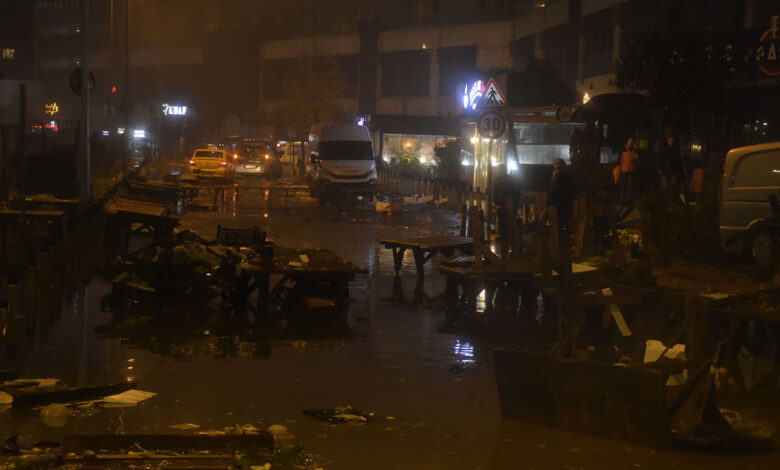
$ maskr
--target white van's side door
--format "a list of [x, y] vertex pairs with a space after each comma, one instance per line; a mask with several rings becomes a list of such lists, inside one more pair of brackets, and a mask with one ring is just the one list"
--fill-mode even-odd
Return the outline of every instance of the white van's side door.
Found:
[[724, 242], [743, 233], [752, 222], [768, 219], [773, 216], [770, 204], [770, 193], [780, 198], [780, 143], [776, 148], [747, 153], [739, 157], [730, 169], [726, 168], [724, 176], [720, 213], [720, 220], [721, 238]]

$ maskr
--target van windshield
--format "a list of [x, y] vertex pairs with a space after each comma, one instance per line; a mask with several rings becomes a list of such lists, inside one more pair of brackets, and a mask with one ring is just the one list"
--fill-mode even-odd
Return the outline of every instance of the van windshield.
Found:
[[323, 160], [373, 160], [373, 156], [372, 145], [370, 141], [320, 141], [319, 146], [319, 158]]

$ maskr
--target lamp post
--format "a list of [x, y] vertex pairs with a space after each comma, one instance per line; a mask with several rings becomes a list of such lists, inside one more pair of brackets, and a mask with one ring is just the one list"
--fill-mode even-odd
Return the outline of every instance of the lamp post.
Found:
[[90, 0], [81, 0], [81, 91], [81, 122], [79, 128], [80, 132], [79, 141], [79, 151], [81, 171], [81, 182], [80, 194], [82, 204], [87, 205], [91, 203], [91, 180], [89, 132], [90, 126], [90, 102], [89, 98], [90, 92], [89, 41], [88, 29], [89, 25], [89, 4]]

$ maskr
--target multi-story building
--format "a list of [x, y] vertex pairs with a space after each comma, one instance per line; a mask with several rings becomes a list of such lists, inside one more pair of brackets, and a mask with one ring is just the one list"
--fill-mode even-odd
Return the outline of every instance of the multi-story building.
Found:
[[[464, 90], [476, 80], [496, 79], [510, 106], [526, 104], [526, 92], [515, 78], [534, 60], [542, 60], [554, 67], [560, 80], [575, 92], [574, 101], [614, 91], [612, 64], [628, 38], [644, 30], [689, 29], [761, 33], [779, 7], [771, 0], [203, 0], [92, 0], [89, 30], [92, 69], [97, 81], [91, 97], [93, 129], [115, 132], [117, 128], [144, 128], [180, 145], [183, 137], [191, 139], [260, 132], [287, 135], [280, 116], [289, 100], [287, 83], [302, 74], [315, 80], [327, 69], [338, 69], [342, 83], [337, 102], [346, 115], [371, 115], [371, 126], [383, 133], [383, 152], [393, 153], [410, 151], [427, 155], [441, 138], [460, 135], [460, 119], [469, 113], [462, 106]], [[49, 102], [56, 102], [62, 118], [78, 118], [80, 101], [69, 87], [69, 76], [80, 63], [80, 0], [35, 0], [33, 40], [35, 56], [32, 75], [46, 83]], [[561, 105], [576, 103], [535, 103]]]
[[[719, 31], [728, 34], [741, 31], [763, 31], [779, 7], [769, 0], [562, 0], [402, 1], [390, 2], [348, 1], [320, 2], [290, 0], [270, 3], [274, 16], [273, 39], [264, 40], [260, 49], [261, 109], [270, 117], [285, 106], [284, 85], [297, 62], [309, 61], [309, 74], [317, 77], [318, 65], [328, 61], [341, 65], [352, 86], [346, 88], [339, 105], [354, 115], [370, 114], [373, 127], [385, 132], [383, 154], [403, 153], [409, 150], [432, 154], [432, 145], [442, 136], [457, 135], [458, 118], [469, 112], [462, 105], [464, 91], [474, 80], [495, 78], [510, 104], [523, 103], [525, 91], [513, 77], [533, 60], [543, 60], [556, 68], [562, 81], [577, 93], [572, 103], [536, 103], [550, 105], [573, 105], [597, 95], [619, 91], [614, 84], [613, 65], [628, 38], [648, 30], [666, 31], [679, 30]], [[568, 134], [564, 131], [557, 154], [568, 157]]]

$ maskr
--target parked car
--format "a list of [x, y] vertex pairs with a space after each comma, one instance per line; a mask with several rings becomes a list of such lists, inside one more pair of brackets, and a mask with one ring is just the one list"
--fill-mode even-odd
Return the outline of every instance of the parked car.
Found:
[[780, 142], [736, 148], [729, 151], [725, 159], [721, 190], [720, 213], [720, 231], [721, 241], [724, 251], [736, 254], [745, 254], [755, 263], [766, 266], [780, 261], [778, 254], [780, 247], [780, 206], [777, 201], [780, 196]]
[[190, 168], [190, 172], [200, 178], [219, 178], [227, 180], [232, 179], [234, 170], [233, 156], [229, 155], [225, 150], [221, 150], [214, 147], [195, 150], [192, 157], [189, 162]]
[[377, 182], [377, 172], [372, 142], [367, 128], [358, 125], [340, 124], [313, 125], [310, 131], [311, 153], [310, 160], [312, 167], [310, 174], [310, 190], [321, 202], [331, 198], [346, 195], [360, 196], [365, 200], [371, 200], [376, 192]]
[[267, 178], [277, 178], [281, 177], [282, 168], [278, 156], [275, 152], [275, 146], [268, 142], [256, 141], [243, 143], [240, 149], [235, 155], [235, 171], [237, 176], [263, 176]]

